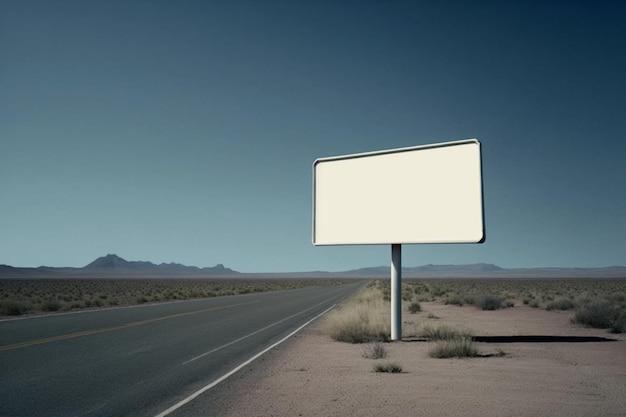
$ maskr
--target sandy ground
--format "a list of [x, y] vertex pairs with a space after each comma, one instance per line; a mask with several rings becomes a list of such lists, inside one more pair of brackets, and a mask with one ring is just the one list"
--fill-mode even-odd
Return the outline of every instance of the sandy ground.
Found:
[[[496, 311], [482, 311], [470, 306], [448, 306], [436, 303], [422, 303], [422, 312], [415, 314], [404, 313], [404, 341], [385, 344], [388, 358], [375, 360], [362, 357], [363, 346], [334, 342], [325, 332], [323, 318], [275, 350], [206, 394], [204, 399], [192, 405], [195, 415], [204, 416], [511, 416], [626, 416], [626, 335], [614, 335], [603, 330], [583, 328], [570, 323], [571, 312], [551, 312], [522, 306]], [[549, 341], [528, 341], [508, 343], [478, 343], [484, 357], [459, 359], [435, 359], [427, 355], [431, 342], [412, 340], [422, 326], [439, 324], [470, 329], [478, 336], [560, 336]], [[402, 367], [403, 372], [398, 374], [372, 372], [375, 363], [395, 362]], [[583, 342], [585, 337], [598, 337], [614, 340]], [[505, 356], [487, 356], [504, 350]], [[429, 312], [439, 318], [428, 318]], [[583, 338], [575, 341], [569, 337]]]

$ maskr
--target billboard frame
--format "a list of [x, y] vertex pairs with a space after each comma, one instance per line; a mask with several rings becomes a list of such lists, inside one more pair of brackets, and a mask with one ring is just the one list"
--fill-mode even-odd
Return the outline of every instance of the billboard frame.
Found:
[[[480, 142], [476, 139], [467, 139], [455, 141], [431, 144], [369, 152], [319, 158], [314, 161], [312, 168], [313, 172], [312, 197], [312, 243], [316, 246], [343, 245], [357, 245], [401, 244], [448, 244], [457, 243], [468, 244], [483, 243], [486, 238], [484, 211], [483, 176], [482, 173], [482, 152]], [[430, 241], [408, 240], [397, 241], [395, 240], [361, 242], [352, 242], [348, 240], [336, 243], [318, 242], [317, 195], [317, 188], [318, 184], [317, 171], [318, 165], [330, 162], [341, 161], [389, 155], [442, 148], [454, 147], [464, 145], [473, 145], [477, 146], [478, 180], [479, 205], [480, 215], [480, 234], [474, 239]], [[387, 184], [393, 183], [396, 179], [389, 179]]]
[[[312, 235], [312, 243], [316, 246], [369, 244], [367, 245], [386, 244], [391, 244], [391, 340], [402, 340], [402, 306], [401, 297], [402, 263], [401, 248], [402, 244], [448, 244], [459, 243], [466, 244], [470, 243], [479, 244], [485, 242], [486, 238], [484, 208], [483, 178], [482, 171], [482, 152], [480, 143], [476, 138], [463, 140], [402, 148], [330, 157], [318, 158], [313, 162]], [[465, 238], [454, 240], [429, 241], [423, 238], [412, 241], [401, 239], [396, 242], [391, 239], [370, 242], [362, 241], [354, 243], [349, 241], [333, 243], [320, 243], [316, 240], [317, 202], [317, 166], [322, 163], [388, 155], [406, 152], [437, 149], [464, 145], [477, 145], [477, 154], [472, 157], [477, 158], [478, 167], [474, 166], [473, 170], [478, 170], [472, 174], [478, 175], [478, 179], [474, 178], [474, 185], [479, 188], [474, 191], [479, 193], [478, 199], [473, 195], [474, 204], [479, 203], [480, 233], [473, 238]], [[394, 202], [390, 201], [390, 206], [392, 211]], [[475, 226], [469, 229], [476, 233]], [[476, 206], [473, 215], [476, 216]], [[390, 182], [395, 179], [391, 177]]]

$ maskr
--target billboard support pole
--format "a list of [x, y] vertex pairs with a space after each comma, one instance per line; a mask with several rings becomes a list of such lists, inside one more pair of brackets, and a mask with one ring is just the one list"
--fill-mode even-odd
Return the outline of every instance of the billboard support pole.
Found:
[[392, 244], [391, 247], [392, 251], [391, 276], [391, 341], [402, 340], [402, 299], [401, 295], [402, 291], [401, 285], [402, 277], [401, 252], [401, 244]]

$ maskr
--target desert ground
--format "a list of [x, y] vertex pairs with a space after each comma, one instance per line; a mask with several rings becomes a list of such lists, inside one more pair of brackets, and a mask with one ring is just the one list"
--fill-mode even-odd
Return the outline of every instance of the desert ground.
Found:
[[[331, 339], [327, 331], [328, 317], [323, 317], [282, 345], [187, 406], [186, 413], [197, 416], [447, 416], [626, 416], [626, 335], [610, 333], [606, 330], [583, 327], [570, 322], [574, 312], [532, 308], [523, 304], [495, 311], [484, 311], [470, 305], [461, 306], [431, 301], [421, 303], [421, 311], [414, 314], [403, 311], [403, 340], [383, 344], [388, 356], [383, 359], [369, 359], [362, 356], [367, 345], [338, 342]], [[481, 356], [468, 358], [436, 359], [427, 354], [433, 343], [418, 337], [421, 328], [440, 325], [469, 330], [486, 341], [477, 343]], [[403, 369], [401, 373], [380, 373], [372, 371], [376, 363], [395, 363]], [[538, 336], [533, 338], [495, 338], [498, 336]]]

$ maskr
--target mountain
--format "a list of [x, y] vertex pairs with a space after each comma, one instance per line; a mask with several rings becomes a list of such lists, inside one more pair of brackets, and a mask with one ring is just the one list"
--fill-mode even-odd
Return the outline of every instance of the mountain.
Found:
[[[504, 268], [493, 264], [480, 263], [476, 264], [454, 265], [435, 265], [431, 264], [414, 267], [402, 267], [403, 277], [412, 278], [516, 278], [566, 278], [587, 277], [626, 278], [626, 267], [617, 266], [594, 268], [564, 268], [550, 267], [528, 268]], [[343, 276], [381, 277], [390, 277], [390, 266], [379, 266], [340, 272]]]
[[151, 262], [143, 261], [128, 261], [114, 254], [110, 254], [99, 258], [82, 268], [82, 270], [95, 271], [120, 271], [150, 273], [186, 274], [201, 273], [211, 273], [228, 274], [237, 273], [233, 269], [227, 268], [222, 264], [218, 264], [214, 267], [209, 267], [201, 268], [194, 266], [188, 266], [177, 263], [167, 263], [155, 264]]
[[[147, 271], [160, 268], [162, 267], [151, 262], [141, 261], [128, 261], [114, 254], [109, 254], [105, 256], [98, 258], [81, 269], [88, 270], [102, 269], [111, 270], [127, 269], [130, 270], [142, 270]], [[163, 265], [170, 265], [168, 264], [160, 264]]]
[[[390, 266], [377, 266], [337, 272], [320, 271], [272, 273], [241, 273], [226, 267], [222, 264], [202, 268], [175, 263], [166, 263], [156, 264], [146, 261], [128, 261], [115, 254], [109, 254], [95, 260], [81, 268], [59, 268], [43, 266], [35, 268], [23, 268], [0, 264], [0, 278], [107, 278], [111, 277], [132, 278], [153, 278], [203, 277], [292, 278], [313, 277], [324, 278], [341, 277], [386, 278], [390, 277]], [[459, 265], [438, 265], [430, 264], [413, 267], [402, 267], [402, 273], [404, 278], [578, 278], [596, 277], [601, 278], [626, 278], [626, 266], [615, 266], [599, 268], [558, 268], [554, 267], [532, 268], [503, 268], [495, 264], [481, 263]]]
[[53, 278], [76, 277], [86, 278], [95, 277], [181, 277], [230, 276], [239, 273], [218, 263], [215, 267], [200, 268], [195, 266], [187, 266], [176, 263], [166, 263], [156, 264], [146, 261], [128, 261], [115, 254], [109, 254], [95, 260], [81, 268], [64, 267], [60, 268], [42, 266], [35, 268], [22, 268], [5, 265], [0, 265], [0, 277], [6, 277], [17, 278], [21, 277], [28, 278], [36, 277], [40, 278], [47, 277]]
[[120, 257], [114, 254], [109, 254], [105, 256], [98, 258], [89, 264], [82, 268], [84, 269], [88, 269], [111, 268], [123, 268], [127, 267], [131, 263]]
[[[403, 267], [402, 270], [403, 274], [408, 275], [438, 275], [445, 274], [456, 275], [460, 274], [465, 275], [469, 273], [476, 274], [483, 274], [487, 272], [503, 271], [503, 268], [493, 264], [477, 263], [479, 264], [453, 265], [437, 265], [431, 264], [415, 267]], [[370, 267], [347, 271], [343, 271], [342, 274], [371, 275], [390, 274], [390, 266], [380, 266], [376, 267]]]

